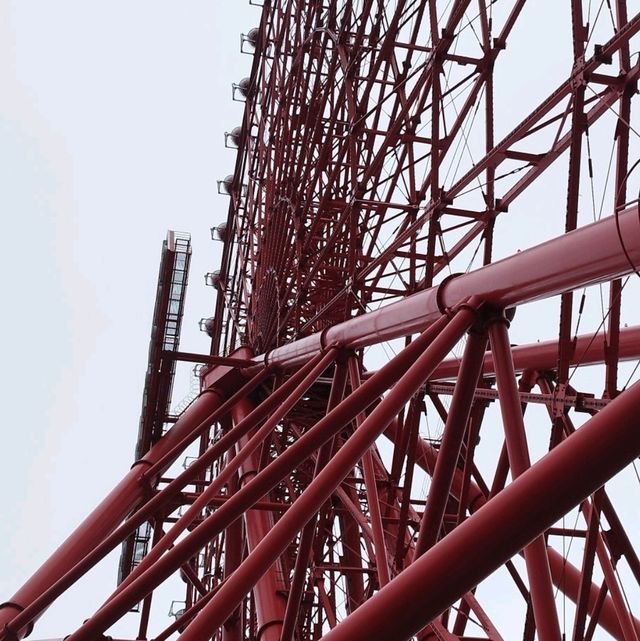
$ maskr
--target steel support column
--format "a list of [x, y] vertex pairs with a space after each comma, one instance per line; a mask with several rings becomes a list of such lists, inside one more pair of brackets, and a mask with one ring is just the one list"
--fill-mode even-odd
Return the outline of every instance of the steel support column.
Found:
[[[258, 625], [257, 641], [279, 641], [285, 612], [286, 602], [283, 596], [282, 571], [278, 572], [276, 567], [272, 566], [256, 583], [253, 589]], [[245, 534], [249, 553], [254, 550], [273, 528], [273, 520], [271, 512], [250, 510], [244, 513]], [[259, 472], [259, 452], [253, 451], [241, 464], [239, 469], [240, 479], [250, 480]], [[248, 416], [252, 410], [252, 404], [247, 400], [242, 400], [231, 410], [234, 423], [238, 424]], [[236, 457], [250, 438], [246, 435], [237, 443]], [[229, 577], [227, 584], [243, 566], [242, 564]]]
[[[241, 563], [244, 545], [242, 520], [237, 520], [226, 528], [224, 542], [224, 578], [227, 579], [231, 574]], [[222, 631], [222, 641], [243, 641], [242, 616], [241, 608], [237, 608], [227, 620], [224, 625]], [[239, 482], [238, 475], [236, 472], [231, 478], [228, 485], [228, 492], [230, 496], [239, 490]], [[231, 451], [227, 457], [227, 462], [231, 455]]]

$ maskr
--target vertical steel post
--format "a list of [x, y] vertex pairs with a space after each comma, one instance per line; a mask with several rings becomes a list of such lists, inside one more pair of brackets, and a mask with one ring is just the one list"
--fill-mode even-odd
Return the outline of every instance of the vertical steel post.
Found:
[[476, 314], [473, 304], [461, 306], [447, 326], [436, 337], [410, 368], [336, 454], [330, 462], [282, 517], [271, 531], [212, 600], [193, 621], [182, 635], [182, 641], [202, 641], [210, 637], [233, 609], [277, 558], [288, 544], [321, 506], [418, 388], [427, 378], [440, 361], [448, 354], [471, 324]]
[[[278, 571], [277, 566], [272, 566], [255, 584], [253, 591], [258, 626], [257, 641], [279, 641], [282, 624], [284, 618], [286, 603], [283, 594], [282, 573]], [[268, 511], [250, 510], [244, 513], [244, 526], [249, 555], [254, 550], [273, 528], [273, 517]], [[240, 479], [251, 479], [259, 472], [259, 453], [254, 451], [248, 457], [244, 457], [239, 469]], [[237, 424], [246, 418], [252, 410], [252, 403], [246, 399], [239, 402], [232, 410], [233, 421]], [[249, 440], [249, 436], [243, 436], [236, 446], [236, 457]], [[242, 563], [229, 577], [227, 584], [243, 566]], [[240, 606], [241, 601], [235, 605]]]
[[[224, 580], [228, 578], [236, 568], [240, 565], [244, 546], [242, 521], [239, 519], [232, 523], [226, 528], [224, 536]], [[241, 609], [237, 608], [226, 621], [222, 629], [222, 641], [243, 641], [242, 618]], [[232, 475], [228, 485], [228, 492], [230, 496], [236, 493], [239, 488], [239, 484], [238, 473]], [[227, 461], [233, 455], [230, 451], [227, 456]]]
[[[510, 466], [514, 480], [530, 467], [530, 462], [522, 411], [511, 354], [510, 345], [507, 329], [508, 321], [502, 316], [496, 316], [490, 320], [488, 329], [495, 365], [499, 399]], [[538, 537], [525, 548], [524, 553], [530, 587], [532, 604], [536, 625], [541, 641], [561, 641], [561, 634], [556, 609], [544, 537]]]

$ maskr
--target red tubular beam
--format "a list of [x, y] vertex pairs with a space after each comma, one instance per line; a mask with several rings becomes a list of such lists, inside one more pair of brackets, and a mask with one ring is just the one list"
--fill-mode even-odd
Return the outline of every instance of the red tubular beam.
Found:
[[474, 398], [474, 392], [481, 374], [482, 362], [487, 344], [487, 336], [472, 330], [469, 334], [462, 361], [459, 378], [454, 393], [444, 429], [442, 443], [437, 457], [427, 501], [414, 552], [414, 560], [436, 543], [450, 492], [466, 428]]
[[[174, 496], [199, 472], [198, 468], [199, 460], [173, 481], [160, 493], [144, 504], [126, 522], [103, 539], [75, 564], [70, 564], [66, 572], [59, 578], [53, 582], [32, 601], [14, 618], [0, 629], [0, 638], [3, 638], [5, 628], [13, 634], [37, 618], [54, 600], [120, 543], [140, 525], [154, 515], [163, 504]], [[175, 427], [182, 421], [182, 417], [175, 425], [151, 451], [158, 452], [152, 465], [140, 471], [138, 482], [141, 486], [150, 487], [156, 476], [161, 474], [187, 445], [227, 411], [224, 407], [231, 408], [229, 402], [253, 390], [266, 376], [266, 369], [257, 374], [229, 399], [220, 405], [202, 421], [190, 431], [181, 428], [181, 434], [174, 433]], [[173, 435], [169, 444], [165, 440], [170, 434]], [[151, 452], [142, 459], [148, 461]], [[217, 446], [221, 447], [222, 443], [218, 441]], [[210, 389], [208, 394], [216, 390]], [[161, 449], [159, 444], [165, 444]]]
[[[418, 437], [416, 445], [417, 452], [416, 463], [419, 466], [431, 476], [433, 476], [438, 457], [438, 451], [433, 445]], [[475, 511], [481, 507], [486, 503], [486, 498], [478, 486], [472, 481], [469, 488], [468, 499], [468, 507], [471, 512]], [[461, 497], [463, 488], [463, 471], [458, 467], [455, 471], [452, 481], [451, 491], [454, 497], [458, 499]], [[394, 443], [402, 436], [396, 424], [392, 423], [383, 434]]]
[[[617, 618], [624, 635], [625, 641], [638, 641], [640, 637], [640, 631], [635, 628], [633, 617], [628, 608], [617, 578], [615, 568], [605, 546], [601, 533], [598, 531], [596, 541], [596, 551], [604, 577], [605, 582], [609, 591], [616, 613]], [[583, 504], [583, 514], [586, 508], [588, 504]], [[587, 510], [586, 518], [589, 518], [589, 511]]]
[[[306, 575], [312, 551], [317, 520], [317, 514], [303, 528], [299, 541], [295, 564], [291, 579], [289, 591], [281, 633], [281, 641], [292, 641], [297, 623], [305, 585]], [[334, 374], [332, 385], [327, 407], [327, 412], [333, 410], [343, 398], [346, 384], [346, 368], [343, 363], [339, 363]], [[328, 463], [331, 457], [335, 439], [331, 439], [320, 448], [314, 468], [314, 479]]]
[[[4, 630], [14, 617], [41, 595], [93, 550], [96, 544], [111, 533], [147, 494], [148, 486], [141, 481], [146, 469], [165, 457], [165, 454], [206, 420], [220, 405], [222, 401], [220, 394], [214, 390], [208, 390], [189, 406], [180, 418], [161, 440], [148, 451], [142, 459], [135, 464], [127, 475], [12, 598], [10, 603], [0, 605], [0, 630]], [[13, 632], [20, 639], [30, 632], [31, 624]], [[172, 461], [167, 461], [165, 469], [169, 467]]]
[[[287, 601], [282, 594], [284, 586], [279, 584], [276, 567], [264, 574], [256, 584], [253, 591], [258, 629], [257, 641], [279, 641]], [[262, 511], [248, 511], [244, 513], [245, 534], [249, 553], [257, 547], [273, 528], [273, 519], [270, 513]], [[239, 470], [241, 478], [253, 478], [258, 471], [260, 455], [253, 450], [248, 458], [244, 459]], [[232, 410], [233, 423], [238, 423], [245, 419], [252, 410], [252, 404], [247, 400], [242, 400]], [[240, 456], [249, 439], [247, 434], [236, 446], [236, 456]], [[227, 584], [243, 566], [242, 562], [227, 580]], [[240, 601], [232, 610], [229, 615], [241, 605]]]
[[239, 389], [227, 399], [218, 409], [218, 410], [208, 421], [201, 424], [190, 434], [186, 434], [180, 441], [176, 441], [172, 448], [167, 448], [167, 452], [145, 471], [145, 475], [153, 486], [161, 475], [179, 455], [181, 452], [199, 437], [206, 433], [213, 422], [218, 420], [224, 416], [235, 403], [237, 398], [243, 398], [253, 392], [271, 373], [268, 368], [263, 368], [258, 372]]
[[354, 318], [302, 339], [275, 349], [267, 354], [254, 359], [255, 363], [267, 362], [271, 364], [290, 367], [309, 359], [325, 345], [337, 342], [348, 348], [357, 348], [419, 332], [439, 317], [443, 308], [453, 307], [473, 295], [501, 309], [593, 284], [610, 280], [633, 272], [636, 265], [640, 265], [640, 224], [637, 205], [620, 213], [561, 236], [469, 273], [444, 281], [441, 285], [422, 291], [375, 311]]
[[[243, 548], [242, 523], [239, 519], [226, 528], [224, 539], [224, 579], [226, 580], [235, 569], [241, 564]], [[222, 641], [243, 641], [242, 618], [241, 608], [238, 608], [227, 620], [224, 625], [222, 631]], [[239, 488], [238, 475], [234, 474], [229, 483], [228, 488], [229, 495], [233, 495]], [[229, 453], [227, 459], [228, 464], [231, 452]]]
[[294, 634], [298, 621], [298, 617], [306, 580], [306, 575], [313, 546], [315, 530], [317, 523], [317, 516], [307, 523], [301, 535], [289, 592], [282, 628], [281, 637], [282, 641], [290, 641], [294, 638]]
[[407, 639], [479, 583], [627, 465], [640, 455], [640, 432], [637, 418], [640, 412], [640, 383], [636, 383], [528, 470], [359, 608], [322, 638], [326, 641], [386, 641]]
[[[591, 590], [593, 574], [596, 545], [596, 541], [599, 529], [599, 511], [594, 509], [589, 517], [582, 558], [582, 573], [579, 579], [578, 598], [576, 601], [576, 610], [574, 618], [572, 641], [579, 641], [584, 638], [587, 615], [594, 610], [590, 607], [589, 599]], [[599, 493], [604, 490], [598, 490]], [[592, 620], [596, 618], [592, 616]]]
[[361, 425], [353, 434], [283, 516], [268, 535], [229, 579], [225, 585], [191, 623], [180, 637], [181, 641], [205, 641], [219, 628], [238, 604], [284, 550], [295, 536], [313, 516], [375, 441], [437, 365], [455, 345], [473, 321], [476, 313], [473, 307], [464, 304], [449, 323], [418, 358]]
[[[414, 341], [332, 411], [309, 430], [215, 512], [208, 517], [172, 549], [97, 612], [78, 630], [68, 637], [66, 641], [90, 641], [103, 632], [156, 586], [168, 577], [197, 552], [212, 538], [249, 509], [298, 465], [341, 430], [361, 412], [372, 404], [400, 377], [446, 323], [447, 319], [443, 317]], [[269, 397], [257, 409], [261, 408], [269, 401]]]
[[[557, 340], [516, 346], [511, 348], [512, 357], [515, 370], [519, 372], [529, 369], [541, 371], [552, 370], [557, 367], [558, 344]], [[595, 336], [591, 334], [578, 336], [575, 345], [575, 350], [571, 359], [571, 365], [585, 365], [600, 364], [605, 362], [606, 334], [600, 333]], [[640, 325], [620, 330], [619, 361], [640, 359]], [[458, 374], [460, 359], [448, 359], [438, 367], [431, 378], [436, 379], [444, 379], [455, 378]], [[492, 353], [487, 353], [484, 358], [483, 369], [485, 375], [495, 373], [494, 359]]]
[[[574, 603], [578, 603], [582, 574], [579, 569], [565, 561], [564, 557], [551, 548], [548, 548], [550, 568], [554, 582]], [[624, 633], [619, 621], [613, 601], [609, 596], [602, 603], [598, 618], [598, 624], [612, 636], [619, 641], [625, 641]], [[601, 588], [592, 582], [588, 588], [587, 607], [591, 617], [600, 597]], [[640, 621], [633, 619], [637, 633], [640, 634]]]
[[[367, 500], [370, 514], [371, 526], [373, 534], [377, 573], [380, 587], [386, 585], [390, 579], [387, 553], [384, 536], [377, 485], [371, 450], [370, 447], [365, 453], [362, 460]], [[361, 385], [358, 359], [352, 356], [348, 363], [351, 387], [356, 390]], [[363, 412], [356, 417], [356, 423], [358, 430], [366, 419]]]
[[[491, 347], [496, 366], [496, 377], [508, 456], [512, 475], [514, 480], [531, 467], [521, 404], [510, 349], [506, 318], [492, 318], [489, 328]], [[537, 630], [541, 641], [560, 641], [561, 633], [557, 615], [544, 537], [537, 537], [524, 550], [524, 554], [530, 587], [532, 606]]]
[[[581, 572], [552, 547], [547, 547], [548, 560], [553, 583], [563, 591], [573, 602], [577, 603], [580, 591]], [[623, 633], [618, 621], [614, 605], [610, 596], [606, 596], [602, 602], [598, 622], [610, 635], [619, 641], [625, 641]], [[417, 462], [428, 474], [433, 475], [439, 453], [431, 444], [419, 438], [417, 445], [419, 452]], [[469, 511], [473, 514], [486, 505], [487, 499], [475, 483], [471, 481], [467, 503]], [[462, 496], [463, 478], [462, 470], [456, 469], [451, 488], [452, 495], [458, 499]], [[589, 614], [596, 606], [600, 593], [600, 587], [593, 583], [590, 588], [589, 599]], [[400, 437], [393, 422], [385, 432], [385, 436], [394, 442]], [[636, 618], [635, 625], [640, 633], [640, 622]]]

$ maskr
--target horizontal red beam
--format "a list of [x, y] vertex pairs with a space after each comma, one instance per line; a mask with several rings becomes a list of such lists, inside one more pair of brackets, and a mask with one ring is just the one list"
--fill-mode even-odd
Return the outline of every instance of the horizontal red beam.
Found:
[[[543, 394], [528, 392], [517, 392], [521, 403], [527, 403], [544, 404], [550, 407], [567, 408], [574, 408], [578, 411], [598, 411], [605, 407], [612, 400], [607, 398], [596, 398], [590, 395], [582, 394], [569, 394], [562, 396], [554, 394]], [[449, 395], [453, 395], [459, 383], [434, 382], [426, 384], [426, 391], [430, 393]], [[473, 390], [473, 398], [492, 402], [499, 399], [499, 389], [479, 387]]]
[[[511, 351], [515, 369], [520, 372], [529, 369], [541, 371], [556, 369], [558, 354], [558, 343], [554, 340], [511, 347]], [[605, 362], [605, 333], [594, 334], [588, 334], [577, 337], [575, 345], [575, 349], [571, 362], [571, 366], [600, 364]], [[619, 361], [640, 359], [640, 326], [620, 329]], [[448, 359], [439, 366], [432, 376], [432, 380], [456, 378], [460, 363], [459, 359]], [[484, 361], [483, 370], [485, 374], [492, 374], [495, 372], [492, 352], [487, 352]]]
[[200, 364], [219, 365], [242, 368], [252, 365], [252, 361], [239, 358], [216, 356], [195, 353], [167, 350], [162, 352], [163, 358], [185, 362], [191, 362]]
[[443, 309], [452, 307], [473, 295], [500, 308], [506, 308], [620, 277], [633, 272], [640, 263], [640, 221], [638, 217], [638, 207], [634, 206], [620, 213], [583, 227], [472, 272], [447, 279], [439, 285], [415, 294], [375, 311], [367, 313], [278, 348], [254, 359], [255, 363], [267, 362], [284, 367], [292, 367], [307, 360], [324, 346], [338, 342], [347, 347], [358, 348], [420, 332], [440, 316]]

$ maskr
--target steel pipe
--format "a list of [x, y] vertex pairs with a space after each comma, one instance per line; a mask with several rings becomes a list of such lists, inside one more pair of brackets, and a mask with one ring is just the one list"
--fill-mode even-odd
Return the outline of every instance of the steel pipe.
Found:
[[[284, 586], [282, 576], [282, 568], [271, 568], [270, 572], [265, 573], [256, 584], [253, 592], [258, 630], [257, 641], [279, 641], [285, 613], [286, 600], [283, 595]], [[244, 515], [245, 535], [249, 553], [257, 547], [273, 528], [274, 522], [272, 513], [247, 510]], [[251, 478], [258, 473], [260, 456], [255, 450], [247, 448], [250, 439], [248, 435], [244, 435], [236, 445], [236, 458], [244, 454], [243, 449], [248, 449], [250, 453], [246, 458], [246, 454], [239, 467], [240, 478]], [[243, 399], [232, 410], [233, 421], [236, 425], [245, 420], [254, 407], [249, 400]], [[243, 566], [242, 562], [228, 578], [227, 584]], [[238, 603], [230, 614], [242, 604]]]
[[[348, 424], [357, 414], [376, 402], [380, 395], [402, 375], [449, 319], [443, 316], [440, 321], [433, 324], [422, 336], [415, 340], [370, 379], [310, 429], [247, 484], [243, 487], [172, 549], [85, 622], [78, 630], [68, 637], [68, 641], [89, 641], [103, 632], [130, 608], [192, 556], [212, 538], [248, 510], [298, 465]], [[269, 397], [256, 409], [258, 410], [269, 401]]]
[[358, 348], [420, 332], [441, 315], [443, 309], [452, 307], [473, 295], [500, 308], [506, 308], [616, 278], [634, 272], [640, 264], [640, 222], [637, 205], [626, 210], [466, 274], [447, 279], [439, 285], [412, 295], [375, 311], [356, 317], [317, 333], [280, 347], [254, 359], [255, 364], [265, 362], [284, 367], [290, 367], [305, 361], [326, 345], [336, 342], [351, 348]]
[[456, 386], [444, 429], [442, 441], [437, 457], [425, 509], [420, 526], [414, 552], [414, 559], [420, 556], [434, 545], [437, 541], [458, 462], [462, 445], [474, 398], [474, 392], [481, 373], [483, 355], [487, 345], [487, 336], [473, 331], [469, 335], [462, 361], [460, 378]]
[[[552, 340], [528, 344], [512, 346], [511, 352], [515, 370], [521, 372], [527, 369], [542, 371], [555, 369], [557, 365], [558, 349], [558, 340]], [[595, 334], [586, 334], [576, 337], [574, 351], [570, 362], [571, 366], [585, 366], [605, 363], [606, 336], [603, 332]], [[620, 330], [619, 361], [637, 360], [640, 356], [640, 326], [634, 326]], [[447, 359], [434, 372], [431, 380], [455, 378], [458, 374], [460, 363], [460, 359]], [[485, 375], [495, 374], [494, 358], [492, 352], [487, 352], [484, 357], [483, 370]]]
[[[231, 574], [240, 564], [242, 560], [243, 548], [244, 543], [242, 522], [237, 520], [226, 528], [224, 536], [224, 579], [227, 579]], [[243, 641], [242, 618], [242, 613], [239, 607], [227, 620], [224, 625], [222, 631], [222, 641]], [[239, 482], [238, 475], [234, 474], [230, 480], [228, 486], [228, 492], [230, 496], [239, 490]], [[228, 452], [227, 457], [227, 465], [232, 456], [232, 452]]]
[[[335, 358], [336, 350], [331, 348], [322, 357], [318, 356], [310, 361], [292, 376], [259, 407], [245, 413], [242, 419], [234, 421], [234, 427], [212, 445], [190, 468], [204, 469], [204, 463], [214, 461], [212, 453], [217, 452], [216, 457], [235, 446], [237, 450], [236, 454], [212, 481], [174, 525], [146, 555], [123, 582], [119, 585], [114, 594], [121, 592], [157, 560], [193, 522], [209, 503], [211, 497], [215, 496], [231, 479], [241, 465], [273, 430], [276, 425]], [[233, 411], [245, 400], [244, 396], [231, 408], [232, 416], [237, 416]], [[256, 432], [257, 427], [267, 417], [269, 409], [272, 413]], [[248, 433], [253, 434], [249, 440]], [[243, 445], [238, 449], [238, 443]]]
[[[506, 318], [492, 318], [489, 327], [489, 333], [491, 348], [496, 365], [496, 373], [501, 412], [510, 469], [514, 480], [531, 467], [521, 404], [510, 349]], [[561, 637], [544, 537], [540, 536], [531, 541], [524, 549], [524, 555], [529, 581], [532, 607], [538, 635], [541, 641], [560, 641]]]
[[[385, 542], [381, 511], [372, 453], [372, 449], [370, 447], [363, 456], [362, 460], [363, 474], [365, 482], [365, 488], [370, 514], [371, 527], [373, 535], [378, 581], [380, 588], [390, 581], [389, 564]], [[356, 390], [361, 385], [359, 363], [353, 355], [348, 362], [351, 387]], [[358, 430], [366, 419], [364, 413], [360, 413], [356, 418], [356, 425]]]
[[637, 416], [640, 411], [640, 383], [636, 383], [528, 470], [359, 608], [322, 638], [326, 641], [386, 641], [407, 639], [479, 583], [627, 465], [640, 455], [640, 433]]
[[[114, 529], [105, 538], [98, 540], [88, 553], [75, 563], [73, 555], [68, 558], [70, 562], [62, 576], [50, 582], [49, 586], [0, 628], [0, 639], [4, 638], [5, 632], [16, 637], [18, 631], [32, 622], [59, 596], [119, 544], [140, 525], [154, 515], [159, 508], [175, 497], [186, 484], [199, 473], [199, 465], [206, 466], [206, 454], [188, 468], [160, 492], [144, 504], [119, 527]], [[174, 430], [186, 416], [187, 412], [143, 459], [149, 463], [148, 467], [144, 467], [137, 475], [137, 484], [149, 490], [163, 471], [168, 468], [186, 446], [226, 413], [238, 398], [251, 392], [266, 376], [266, 370], [263, 369], [223, 403], [219, 404], [206, 418], [189, 430], [181, 427], [179, 433]], [[133, 470], [112, 494], [116, 493], [129, 477], [134, 477]], [[223, 447], [223, 443], [219, 441], [210, 450]], [[215, 388], [211, 388], [206, 394], [214, 393]], [[76, 529], [76, 534], [83, 526]]]
[[[281, 641], [292, 641], [297, 623], [305, 585], [307, 571], [312, 552], [316, 527], [319, 515], [315, 515], [304, 527], [300, 536], [294, 569], [291, 578], [281, 633]], [[334, 374], [331, 390], [327, 406], [327, 412], [332, 411], [343, 399], [346, 385], [347, 373], [347, 366], [343, 363], [339, 363]], [[335, 439], [330, 439], [319, 450], [314, 467], [314, 479], [330, 461]]]

